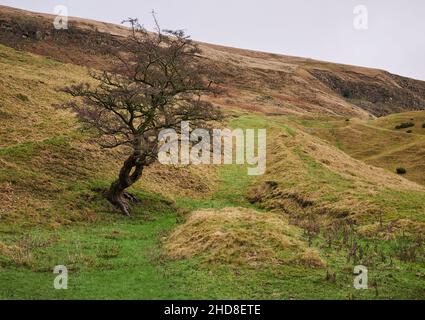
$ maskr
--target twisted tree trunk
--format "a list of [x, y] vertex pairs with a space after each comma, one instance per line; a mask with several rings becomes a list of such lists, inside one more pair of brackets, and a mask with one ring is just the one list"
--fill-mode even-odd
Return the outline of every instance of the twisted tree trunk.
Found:
[[108, 200], [124, 214], [130, 217], [132, 209], [131, 208], [131, 203], [138, 201], [135, 197], [126, 192], [125, 190], [139, 180], [142, 175], [145, 165], [142, 157], [135, 153], [124, 162], [119, 174], [119, 178], [114, 182], [111, 185], [107, 195]]

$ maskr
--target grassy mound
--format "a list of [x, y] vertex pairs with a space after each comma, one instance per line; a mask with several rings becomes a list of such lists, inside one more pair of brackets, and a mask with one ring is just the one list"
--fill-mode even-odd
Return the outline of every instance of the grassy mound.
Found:
[[254, 266], [268, 264], [300, 264], [312, 267], [323, 267], [325, 263], [316, 250], [310, 248], [300, 239], [300, 230], [290, 225], [283, 217], [272, 213], [261, 213], [253, 210], [241, 208], [226, 208], [222, 210], [202, 210], [192, 213], [184, 224], [178, 227], [169, 237], [164, 247], [168, 256], [175, 259], [188, 258], [196, 256], [203, 256], [209, 263], [218, 263], [248, 265]]

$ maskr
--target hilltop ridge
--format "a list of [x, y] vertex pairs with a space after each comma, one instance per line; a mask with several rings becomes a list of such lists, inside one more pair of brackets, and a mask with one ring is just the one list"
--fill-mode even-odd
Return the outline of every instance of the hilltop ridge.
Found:
[[[257, 111], [274, 114], [297, 115], [320, 114], [341, 116], [345, 117], [372, 118], [400, 112], [420, 110], [425, 110], [425, 82], [395, 75], [381, 70], [339, 64], [309, 59], [227, 47], [198, 42], [205, 56], [215, 63], [221, 74], [223, 82], [228, 90], [227, 96], [216, 99], [215, 103], [221, 106]], [[69, 18], [69, 30], [54, 30], [53, 25], [54, 15], [34, 13], [0, 5], [0, 43], [11, 47], [25, 50], [61, 61], [99, 69], [108, 65], [104, 46], [114, 46], [114, 39], [128, 35], [129, 29], [123, 26], [78, 18]]]

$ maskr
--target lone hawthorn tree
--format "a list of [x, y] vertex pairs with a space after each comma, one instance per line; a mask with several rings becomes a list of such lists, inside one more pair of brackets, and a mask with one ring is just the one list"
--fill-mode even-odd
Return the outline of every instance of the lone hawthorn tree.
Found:
[[106, 149], [126, 145], [130, 154], [123, 164], [117, 180], [112, 183], [107, 194], [108, 200], [126, 215], [131, 216], [131, 203], [136, 201], [136, 199], [125, 190], [139, 180], [144, 169], [156, 161], [159, 147], [158, 135], [161, 130], [169, 128], [179, 131], [181, 121], [190, 121], [199, 126], [209, 121], [220, 117], [220, 112], [209, 103], [201, 99], [202, 94], [217, 92], [217, 84], [213, 81], [214, 69], [209, 61], [200, 56], [201, 50], [183, 31], [160, 30], [154, 15], [156, 26], [155, 32], [149, 32], [134, 19], [126, 20], [131, 26], [131, 32], [128, 37], [119, 41], [118, 45], [110, 51], [114, 66], [107, 71], [90, 73], [96, 86], [85, 83], [65, 88], [64, 91], [75, 97], [80, 97], [79, 101], [73, 101], [65, 105], [74, 111], [87, 128], [94, 129], [99, 133], [99, 144]]

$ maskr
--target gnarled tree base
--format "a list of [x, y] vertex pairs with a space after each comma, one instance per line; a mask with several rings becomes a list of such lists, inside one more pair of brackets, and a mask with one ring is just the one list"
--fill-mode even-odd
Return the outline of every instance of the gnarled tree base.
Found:
[[132, 212], [131, 204], [139, 202], [137, 198], [125, 191], [129, 187], [139, 180], [142, 174], [144, 167], [143, 161], [140, 161], [140, 157], [132, 155], [125, 161], [123, 166], [120, 171], [119, 179], [112, 183], [110, 188], [107, 194], [107, 198], [111, 204], [112, 204], [117, 208], [125, 215], [130, 217]]
[[124, 192], [119, 192], [111, 191], [112, 187], [111, 188], [107, 194], [107, 198], [109, 202], [122, 212], [125, 216], [131, 217], [132, 213], [132, 205], [139, 203], [140, 203], [140, 200], [133, 195], [127, 192], [123, 191]]

